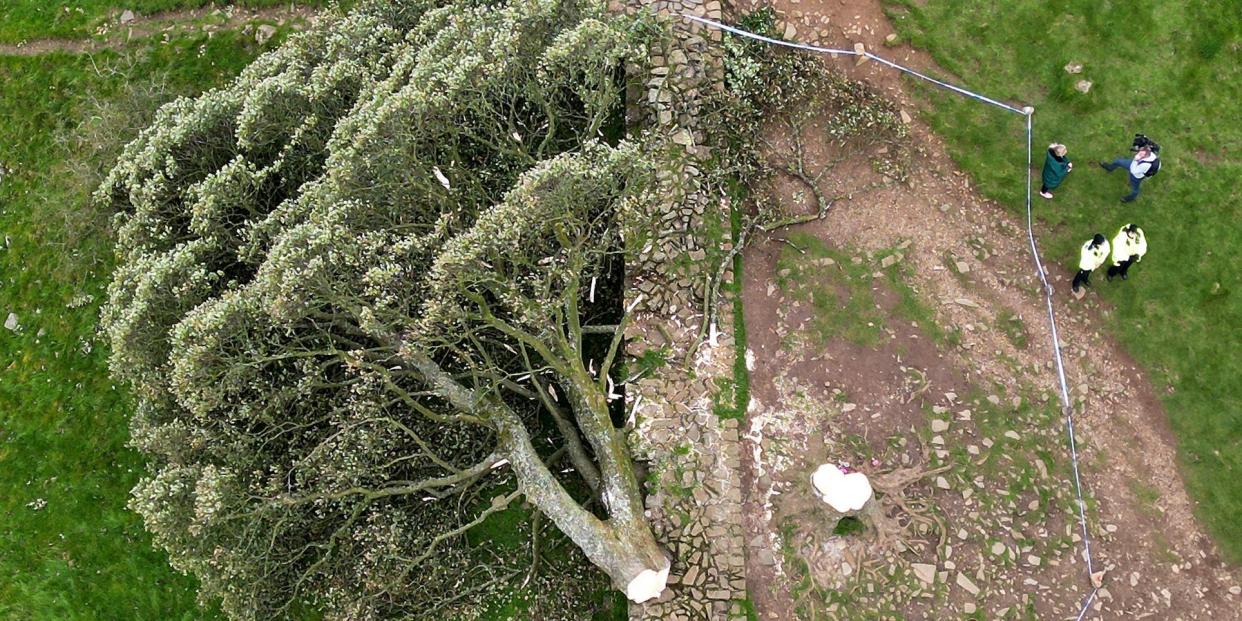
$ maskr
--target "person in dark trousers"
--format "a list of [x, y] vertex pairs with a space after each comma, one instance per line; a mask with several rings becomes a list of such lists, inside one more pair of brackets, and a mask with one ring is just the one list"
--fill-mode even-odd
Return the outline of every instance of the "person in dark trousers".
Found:
[[1122, 227], [1113, 239], [1111, 250], [1112, 258], [1112, 264], [1107, 270], [1106, 279], [1111, 281], [1114, 276], [1120, 276], [1122, 280], [1126, 280], [1129, 267], [1134, 263], [1141, 260], [1147, 249], [1147, 244], [1144, 232], [1134, 224], [1130, 223]]
[[1072, 169], [1073, 165], [1067, 155], [1067, 148], [1064, 144], [1054, 143], [1048, 147], [1042, 172], [1042, 184], [1039, 192], [1040, 196], [1046, 199], [1053, 198], [1052, 190], [1056, 188], [1061, 184], [1065, 177]]
[[1090, 273], [1104, 263], [1110, 252], [1110, 244], [1102, 234], [1097, 233], [1083, 245], [1080, 251], [1079, 269], [1072, 283], [1073, 293], [1078, 294], [1081, 286], [1090, 287], [1089, 279]]
[[1158, 169], [1158, 157], [1149, 144], [1139, 148], [1131, 160], [1121, 156], [1111, 162], [1101, 162], [1098, 164], [1109, 173], [1118, 168], [1127, 168], [1129, 173], [1129, 180], [1131, 191], [1129, 195], [1122, 197], [1121, 201], [1127, 203], [1136, 199], [1139, 194], [1141, 181], [1150, 174], [1154, 174], [1154, 169]]

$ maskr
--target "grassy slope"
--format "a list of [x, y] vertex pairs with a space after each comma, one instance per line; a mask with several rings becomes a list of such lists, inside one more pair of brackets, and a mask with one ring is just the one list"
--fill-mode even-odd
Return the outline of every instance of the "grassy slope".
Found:
[[[0, 43], [16, 43], [33, 38], [80, 38], [88, 36], [104, 21], [126, 9], [131, 10], [141, 15], [149, 15], [163, 11], [200, 8], [213, 5], [213, 0], [129, 0], [125, 2], [114, 0], [4, 0], [0, 9]], [[290, 0], [235, 0], [231, 2], [214, 1], [217, 6], [233, 5], [250, 8], [289, 6]], [[297, 0], [297, 5], [328, 6], [332, 0]]]
[[[88, 184], [63, 173], [65, 160], [73, 157], [53, 139], [73, 129], [88, 97], [115, 98], [126, 77], [96, 73], [94, 66], [106, 67], [119, 58], [105, 53], [93, 59], [63, 55], [26, 59], [0, 57], [0, 80], [6, 87], [0, 98], [0, 164], [13, 171], [0, 180], [0, 232], [11, 241], [0, 253], [0, 316], [15, 311], [21, 320], [22, 332], [0, 331], [0, 618], [45, 619], [184, 619], [211, 616], [194, 606], [193, 581], [170, 570], [164, 555], [153, 550], [138, 517], [124, 507], [142, 465], [137, 455], [126, 448], [128, 401], [108, 380], [105, 347], [97, 345], [86, 355], [81, 344], [91, 341], [109, 268], [106, 236], [100, 231], [81, 239], [65, 237], [63, 212], [85, 209]], [[235, 75], [258, 52], [248, 39], [223, 33], [212, 39], [187, 39], [137, 52], [127, 73], [137, 80], [156, 74], [165, 75], [173, 92], [194, 92]], [[94, 301], [74, 309], [66, 306], [81, 293], [94, 295]]]
[[[1237, 226], [1242, 165], [1233, 151], [1242, 143], [1242, 127], [1237, 122], [1242, 69], [1242, 3], [1205, 0], [1171, 3], [1056, 0], [929, 2], [889, 0], [890, 14], [902, 35], [970, 87], [994, 97], [1036, 106], [1036, 171], [1041, 164], [1043, 147], [1053, 141], [1066, 142], [1077, 167], [1050, 203], [1036, 197], [1044, 252], [1066, 276], [1073, 271], [1077, 245], [1097, 230], [1111, 237], [1123, 223], [1134, 221], [1146, 230], [1151, 250], [1126, 283], [1096, 283], [1094, 291], [1117, 310], [1108, 320], [1114, 332], [1145, 367], [1161, 392], [1179, 442], [1187, 481], [1203, 520], [1230, 557], [1242, 562], [1242, 415], [1242, 328], [1242, 290], [1235, 250], [1242, 242]], [[950, 146], [950, 155], [977, 179], [982, 191], [1012, 208], [1021, 208], [1024, 189], [1016, 177], [1025, 157], [1021, 118], [968, 100], [926, 90], [931, 121]], [[1164, 146], [1161, 176], [1144, 182], [1140, 201], [1127, 206], [1117, 203], [1127, 184], [1122, 171], [1107, 177], [1093, 162], [1125, 154], [1133, 133], [1145, 132]], [[1082, 75], [1068, 75], [1062, 67], [1072, 61], [1085, 65]], [[1087, 96], [1072, 90], [1082, 77], [1094, 83]]]

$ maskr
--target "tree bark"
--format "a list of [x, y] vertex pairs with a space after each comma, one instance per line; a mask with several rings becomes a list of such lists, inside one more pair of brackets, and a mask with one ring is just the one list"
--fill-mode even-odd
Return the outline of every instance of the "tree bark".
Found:
[[580, 548], [591, 561], [608, 575], [617, 589], [624, 591], [629, 583], [644, 570], [659, 572], [666, 568], [668, 561], [642, 513], [640, 496], [631, 460], [621, 438], [607, 417], [606, 400], [601, 396], [595, 404], [572, 380], [570, 392], [575, 405], [576, 415], [600, 462], [601, 495], [610, 518], [601, 520], [581, 506], [563, 487], [539, 456], [520, 417], [503, 403], [471, 391], [454, 380], [423, 352], [409, 351], [407, 357], [433, 388], [454, 406], [486, 419], [494, 425], [498, 436], [498, 452], [508, 459], [526, 499], [537, 507]]
[[[639, 514], [637, 519], [625, 514], [611, 514], [608, 520], [600, 520], [575, 501], [551, 473], [535, 451], [525, 427], [516, 415], [505, 408], [494, 415], [500, 438], [500, 450], [507, 456], [527, 499], [556, 524], [561, 531], [580, 547], [588, 558], [609, 576], [616, 588], [623, 591], [636, 576], [646, 570], [661, 571], [669, 562], [655, 539], [647, 522]], [[601, 468], [605, 484], [617, 474]]]

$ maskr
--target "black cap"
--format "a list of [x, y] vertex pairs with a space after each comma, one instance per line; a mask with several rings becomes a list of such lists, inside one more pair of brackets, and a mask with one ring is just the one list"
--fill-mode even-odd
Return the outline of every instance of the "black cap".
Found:
[[1096, 233], [1093, 238], [1092, 243], [1095, 245], [1099, 245], [1105, 242], [1106, 238], [1100, 233]]

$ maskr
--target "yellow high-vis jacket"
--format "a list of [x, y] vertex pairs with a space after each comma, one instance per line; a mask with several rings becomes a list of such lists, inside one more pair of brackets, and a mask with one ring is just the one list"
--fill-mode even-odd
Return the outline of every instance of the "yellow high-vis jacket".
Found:
[[1080, 255], [1079, 269], [1089, 271], [1094, 270], [1101, 266], [1109, 255], [1110, 250], [1110, 246], [1107, 240], [1098, 246], [1092, 246], [1092, 240], [1088, 240], [1081, 248]]
[[1139, 262], [1147, 250], [1147, 244], [1144, 233], [1141, 228], [1136, 228], [1136, 236], [1132, 241], [1127, 235], [1123, 227], [1112, 240], [1112, 259], [1113, 265], [1119, 265], [1132, 257]]

